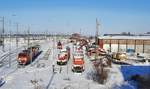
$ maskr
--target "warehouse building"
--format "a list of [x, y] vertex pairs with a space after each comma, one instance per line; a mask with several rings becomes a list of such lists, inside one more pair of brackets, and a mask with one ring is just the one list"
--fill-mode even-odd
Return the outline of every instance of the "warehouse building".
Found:
[[137, 53], [150, 53], [150, 36], [101, 36], [103, 37], [99, 37], [99, 45], [100, 47], [106, 49], [104, 50], [109, 50], [111, 52], [127, 52], [127, 50], [131, 49], [135, 51]]

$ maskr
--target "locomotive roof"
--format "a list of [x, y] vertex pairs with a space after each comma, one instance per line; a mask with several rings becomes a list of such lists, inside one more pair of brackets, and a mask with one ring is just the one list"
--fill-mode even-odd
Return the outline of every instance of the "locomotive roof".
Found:
[[33, 45], [35, 46], [28, 47], [28, 49], [35, 48], [39, 48], [41, 46], [39, 45]]

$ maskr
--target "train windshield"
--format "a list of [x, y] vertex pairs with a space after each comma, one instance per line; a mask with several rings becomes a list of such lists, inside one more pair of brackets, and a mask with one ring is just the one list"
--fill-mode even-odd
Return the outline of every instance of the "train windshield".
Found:
[[76, 52], [78, 53], [74, 53], [74, 56], [78, 56], [81, 57], [85, 55], [81, 52]]
[[60, 41], [56, 44], [59, 46], [61, 46], [62, 45]]
[[25, 57], [28, 56], [24, 53], [21, 53], [20, 52], [19, 57]]
[[83, 70], [81, 69], [84, 67], [79, 66], [77, 66], [73, 68], [77, 71]]

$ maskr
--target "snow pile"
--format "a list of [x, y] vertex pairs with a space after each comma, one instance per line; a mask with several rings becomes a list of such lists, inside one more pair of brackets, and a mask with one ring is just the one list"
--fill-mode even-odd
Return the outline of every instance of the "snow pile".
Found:
[[105, 85], [105, 86], [109, 87], [106, 89], [111, 89], [116, 86], [121, 86], [123, 84], [124, 80], [123, 76], [120, 70], [120, 66], [116, 65], [112, 65], [112, 68], [110, 68], [109, 75]]

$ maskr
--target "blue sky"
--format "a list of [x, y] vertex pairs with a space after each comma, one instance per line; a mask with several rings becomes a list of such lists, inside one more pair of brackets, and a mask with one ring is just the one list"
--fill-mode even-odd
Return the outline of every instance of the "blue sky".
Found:
[[[15, 24], [17, 21], [20, 25], [20, 32], [25, 32], [23, 31], [27, 29], [27, 26], [30, 26], [32, 32], [43, 32], [48, 30], [48, 32], [62, 33], [66, 33], [79, 32], [81, 28], [81, 33], [91, 35], [95, 34], [96, 24], [96, 19], [97, 17], [101, 25], [100, 30], [100, 34], [109, 33], [131, 32], [134, 33], [143, 33], [149, 31], [150, 31], [150, 0], [0, 0], [0, 16], [5, 16], [6, 20], [6, 30], [11, 29], [12, 31], [16, 31], [14, 22]], [[12, 25], [8, 25], [9, 20], [11, 20]]]

